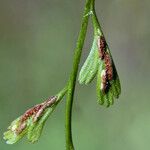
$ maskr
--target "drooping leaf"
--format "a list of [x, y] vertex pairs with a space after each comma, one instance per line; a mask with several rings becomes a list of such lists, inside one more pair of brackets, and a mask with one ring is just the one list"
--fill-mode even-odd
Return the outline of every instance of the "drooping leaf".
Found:
[[49, 116], [53, 111], [57, 103], [58, 97], [56, 96], [55, 96], [48, 98], [46, 101], [40, 104], [36, 105], [28, 110], [21, 116], [12, 122], [10, 126], [9, 126], [7, 131], [4, 133], [4, 137], [3, 137], [6, 141], [7, 144], [13, 144], [20, 140], [22, 138], [26, 135], [27, 135], [27, 139], [31, 142], [34, 142], [38, 140], [40, 136], [45, 123]]
[[99, 104], [103, 105], [104, 104], [108, 107], [114, 103], [114, 100], [118, 98], [121, 92], [121, 88], [119, 78], [114, 64], [113, 59], [110, 52], [109, 48], [104, 37], [101, 32], [101, 36], [97, 35], [95, 35], [92, 47], [90, 52], [84, 64], [81, 69], [79, 76], [79, 83], [82, 84], [87, 84], [91, 82], [92, 80], [96, 75], [97, 73], [97, 93]]

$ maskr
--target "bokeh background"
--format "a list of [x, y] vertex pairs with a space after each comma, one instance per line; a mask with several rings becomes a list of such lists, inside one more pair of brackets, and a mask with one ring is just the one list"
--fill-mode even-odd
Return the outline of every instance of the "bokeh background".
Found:
[[[0, 138], [0, 150], [39, 150], [43, 149], [60, 150], [65, 150], [65, 130], [64, 126], [65, 112], [65, 99], [59, 104], [56, 110], [48, 120], [46, 124], [39, 142], [32, 144], [28, 143], [25, 138], [16, 144], [8, 146], [2, 138], [3, 133], [12, 120], [21, 115], [25, 110], [48, 97], [55, 94], [64, 86], [68, 79], [71, 70], [75, 44], [80, 26], [81, 18], [84, 4], [84, 0], [0, 0]], [[77, 82], [73, 111], [73, 133], [76, 150], [141, 150], [149, 150], [150, 148], [150, 63], [150, 0], [96, 0], [96, 7], [97, 13], [107, 40], [109, 44], [121, 80], [122, 88], [122, 93], [120, 97], [111, 108], [107, 108], [97, 105], [95, 87], [95, 81], [88, 86], [80, 86]], [[81, 63], [82, 65], [89, 52], [91, 45], [93, 36], [91, 24], [89, 22], [89, 28], [83, 52]]]

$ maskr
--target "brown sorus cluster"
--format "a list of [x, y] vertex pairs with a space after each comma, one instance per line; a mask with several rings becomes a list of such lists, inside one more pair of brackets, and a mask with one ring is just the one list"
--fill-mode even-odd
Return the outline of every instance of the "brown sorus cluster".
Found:
[[53, 105], [56, 101], [57, 100], [57, 96], [53, 96], [49, 98], [43, 103], [41, 104], [43, 104], [41, 108], [39, 110], [34, 116], [33, 118], [33, 122], [36, 122], [38, 118], [42, 115], [43, 111], [48, 107]]
[[102, 71], [105, 71], [103, 72], [101, 78], [102, 76], [102, 84], [101, 88], [103, 92], [107, 92], [110, 85], [110, 82], [113, 78], [113, 71], [112, 60], [109, 53], [107, 52], [106, 48], [107, 44], [105, 39], [104, 36], [99, 36], [98, 39], [98, 46], [99, 58], [102, 60], [104, 60], [105, 68], [106, 69]]
[[106, 45], [107, 47], [106, 41], [104, 37], [105, 36], [99, 36], [98, 39], [98, 45], [99, 57], [103, 60], [104, 58], [106, 69], [106, 74], [108, 74], [108, 79], [111, 80], [112, 78], [113, 70], [112, 69], [112, 65], [111, 58], [109, 54], [106, 50]]
[[107, 92], [108, 89], [110, 85], [110, 82], [113, 78], [113, 72], [112, 61], [110, 55], [106, 50], [106, 48], [107, 44], [105, 39], [104, 36], [99, 36], [98, 39], [98, 46], [99, 58], [102, 60], [104, 60], [105, 68], [105, 70], [103, 70], [101, 78], [102, 78], [102, 84], [101, 88], [103, 92]]
[[98, 39], [98, 48], [99, 54], [99, 58], [104, 59], [105, 52], [107, 44], [106, 45], [106, 41], [104, 37], [105, 36], [99, 36]]
[[113, 78], [113, 72], [112, 61], [110, 56], [108, 52], [105, 52], [104, 59], [105, 68], [104, 71], [103, 69], [104, 73], [103, 72], [101, 78], [102, 76], [102, 88], [101, 86], [102, 91], [106, 93], [107, 92], [109, 87], [110, 87], [110, 82]]
[[22, 130], [26, 128], [26, 122], [25, 122], [29, 117], [33, 117], [33, 122], [37, 121], [37, 120], [42, 114], [44, 110], [48, 107], [53, 105], [56, 101], [57, 100], [57, 96], [53, 96], [49, 98], [44, 102], [33, 107], [28, 110], [21, 116], [20, 121], [19, 127], [16, 129], [16, 132], [19, 134]]
[[39, 111], [43, 104], [39, 104], [37, 105], [32, 108], [31, 108], [24, 113], [21, 118], [21, 122], [24, 122], [25, 121], [30, 117], [35, 114]]
[[113, 72], [112, 61], [110, 56], [107, 51], [105, 54], [104, 60], [106, 69], [106, 73], [108, 80], [112, 80], [113, 76]]

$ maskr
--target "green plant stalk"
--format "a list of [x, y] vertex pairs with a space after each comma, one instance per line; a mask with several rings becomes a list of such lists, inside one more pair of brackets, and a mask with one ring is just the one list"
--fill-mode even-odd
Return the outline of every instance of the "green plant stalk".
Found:
[[95, 7], [95, 0], [92, 0], [91, 5], [91, 12], [93, 23], [94, 30], [94, 34], [97, 35], [98, 34], [99, 35], [103, 35], [103, 33], [99, 22], [96, 14]]
[[86, 0], [86, 2], [83, 15], [81, 27], [78, 38], [76, 46], [75, 51], [73, 62], [73, 69], [71, 73], [71, 75], [69, 79], [67, 95], [66, 106], [66, 122], [65, 126], [66, 132], [66, 150], [74, 150], [74, 148], [72, 138], [72, 130], [71, 126], [72, 116], [72, 109], [74, 93], [75, 89], [76, 81], [80, 59], [85, 38], [87, 30], [89, 16], [91, 5], [91, 1], [93, 0]]

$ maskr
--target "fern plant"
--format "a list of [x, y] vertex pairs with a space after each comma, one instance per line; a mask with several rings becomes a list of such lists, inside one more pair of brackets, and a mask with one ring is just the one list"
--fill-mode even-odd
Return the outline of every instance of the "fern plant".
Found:
[[91, 17], [94, 32], [93, 37], [93, 43], [90, 52], [81, 69], [78, 80], [80, 84], [84, 84], [86, 85], [90, 83], [95, 78], [97, 78], [97, 83], [96, 87], [97, 95], [97, 100], [100, 105], [104, 105], [108, 107], [113, 104], [115, 99], [118, 98], [121, 92], [120, 82], [109, 47], [107, 43], [96, 14], [95, 7], [95, 0], [86, 0], [82, 21], [81, 27], [76, 45], [73, 63], [72, 71], [68, 81], [65, 87], [57, 94], [48, 98], [44, 102], [40, 103], [29, 109], [22, 115], [12, 122], [8, 129], [4, 134], [4, 138], [7, 144], [13, 144], [20, 140], [22, 137], [27, 136], [27, 139], [32, 143], [37, 141], [40, 136], [45, 123], [48, 118], [65, 95], [66, 95], [66, 120], [65, 124], [66, 134], [66, 150], [75, 150], [73, 143], [72, 136], [72, 125], [71, 127], [72, 119], [72, 110], [74, 95], [75, 88], [77, 77], [80, 60], [85, 38], [87, 30], [88, 23], [89, 21], [89, 17]]

